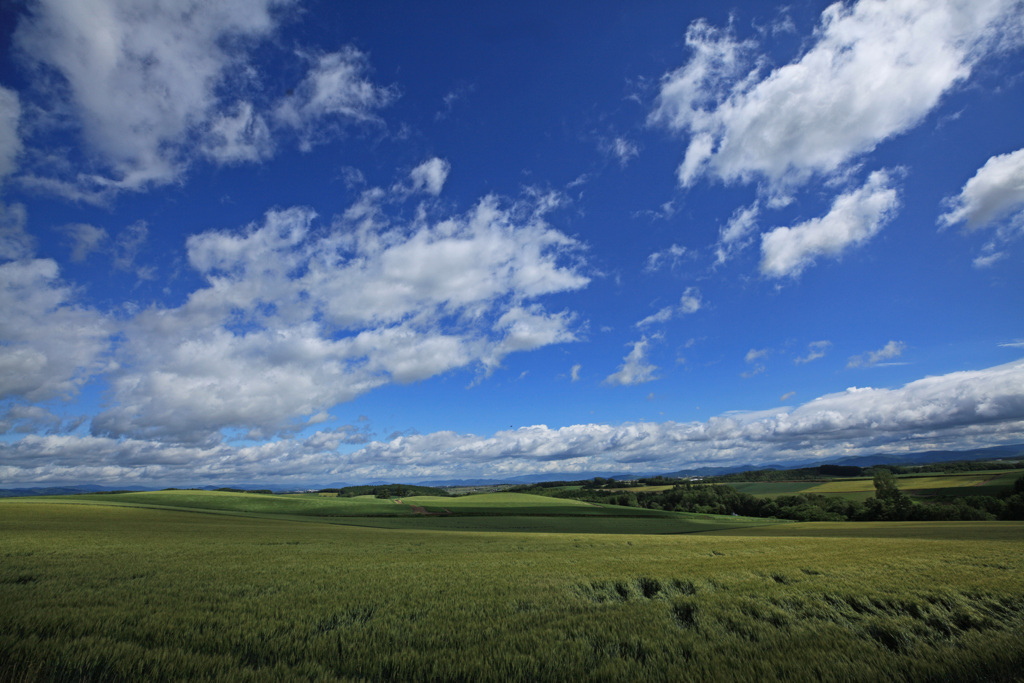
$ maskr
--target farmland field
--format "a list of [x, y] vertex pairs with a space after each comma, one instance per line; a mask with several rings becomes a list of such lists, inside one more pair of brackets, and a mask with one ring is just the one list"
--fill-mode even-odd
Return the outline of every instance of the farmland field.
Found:
[[[994, 470], [957, 474], [928, 474], [902, 475], [897, 478], [898, 487], [913, 498], [926, 498], [940, 496], [998, 495], [1012, 487], [1015, 479], [1021, 476], [1020, 470]], [[873, 479], [869, 477], [836, 478], [825, 481], [813, 481], [726, 482], [741, 493], [771, 498], [802, 493], [836, 496], [852, 500], [863, 501], [875, 494]]]
[[[317, 515], [285, 510], [279, 518], [248, 494], [206, 494], [213, 515], [180, 504], [191, 492], [163, 492], [138, 507], [117, 496], [0, 500], [0, 680], [414, 680], [1013, 680], [1024, 665], [1024, 523], [768, 524], [754, 527], [726, 519], [690, 517], [691, 533], [667, 532], [686, 517], [577, 516], [554, 504], [550, 515], [537, 514], [540, 502], [507, 498], [510, 515], [502, 517], [498, 498], [464, 502], [471, 515]], [[507, 532], [517, 525], [550, 524], [557, 533]], [[629, 525], [666, 525], [657, 533], [626, 533]], [[375, 508], [369, 499], [337, 499], [338, 504]], [[458, 523], [476, 525], [480, 531], [437, 530]], [[618, 534], [595, 533], [604, 524], [622, 525]], [[437, 499], [454, 512], [457, 499]]]
[[781, 481], [779, 482], [728, 482], [727, 485], [742, 493], [764, 497], [774, 498], [784, 495], [794, 495], [805, 491], [820, 484], [816, 481], [799, 481], [795, 482]]

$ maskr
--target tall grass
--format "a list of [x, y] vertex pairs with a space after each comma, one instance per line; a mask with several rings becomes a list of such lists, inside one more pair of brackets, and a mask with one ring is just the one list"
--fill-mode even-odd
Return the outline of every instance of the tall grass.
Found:
[[0, 514], [0, 680], [108, 681], [553, 680], [1013, 680], [1024, 664], [1024, 524], [972, 524], [969, 538], [811, 537], [756, 535], [757, 531], [673, 536], [445, 532], [377, 529], [135, 508], [3, 501]]

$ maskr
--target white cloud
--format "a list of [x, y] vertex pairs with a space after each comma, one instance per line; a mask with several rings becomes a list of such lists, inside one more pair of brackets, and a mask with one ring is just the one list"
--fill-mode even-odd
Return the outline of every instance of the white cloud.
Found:
[[441, 192], [450, 171], [450, 164], [446, 161], [436, 157], [424, 162], [410, 172], [410, 179], [412, 183], [412, 191], [417, 192], [422, 191], [437, 197]]
[[337, 120], [377, 121], [377, 110], [390, 104], [398, 95], [396, 88], [376, 86], [364, 76], [368, 68], [366, 55], [351, 46], [337, 52], [320, 55], [303, 81], [296, 87], [291, 95], [280, 102], [275, 111], [276, 119], [300, 132], [303, 150], [334, 135], [333, 127]]
[[831, 341], [824, 340], [812, 342], [808, 345], [808, 352], [806, 356], [798, 357], [793, 361], [797, 364], [805, 364], [824, 357], [826, 352], [832, 345]]
[[386, 193], [371, 190], [330, 230], [315, 229], [316, 213], [302, 207], [272, 212], [240, 233], [208, 232], [188, 238], [188, 259], [207, 284], [190, 295], [184, 306], [144, 310], [125, 325], [121, 370], [110, 376], [116, 404], [93, 420], [94, 434], [141, 437], [196, 443], [216, 442], [223, 428], [249, 428], [270, 434], [385, 384], [413, 382], [475, 364], [486, 375], [511, 353], [574, 340], [572, 312], [549, 313], [536, 300], [543, 295], [579, 289], [589, 283], [574, 255], [579, 244], [546, 224], [543, 213], [554, 206], [543, 197], [505, 207], [496, 197], [484, 198], [469, 212], [432, 221], [421, 215], [411, 224], [392, 224], [380, 205]]
[[151, 266], [141, 266], [136, 263], [138, 255], [148, 238], [149, 231], [146, 221], [139, 220], [129, 225], [120, 232], [113, 245], [113, 267], [119, 270], [134, 272], [139, 279], [150, 280], [155, 278], [155, 269]]
[[524, 308], [517, 306], [505, 312], [493, 325], [493, 330], [502, 332], [502, 339], [496, 348], [496, 356], [498, 360], [509, 353], [516, 351], [529, 350], [552, 344], [576, 341], [575, 334], [571, 332], [570, 326], [573, 316], [567, 313], [557, 314], [548, 314], [539, 304]]
[[570, 375], [572, 383], [578, 381], [580, 377], [581, 364], [574, 364], [571, 369]]
[[698, 288], [694, 287], [688, 287], [681, 296], [679, 310], [680, 314], [691, 314], [697, 312], [703, 305], [701, 294]]
[[877, 171], [872, 173], [863, 187], [839, 196], [835, 199], [828, 214], [791, 227], [778, 227], [762, 235], [760, 270], [769, 277], [797, 276], [820, 256], [837, 257], [850, 248], [864, 243], [880, 231], [894, 216], [899, 206], [898, 191], [891, 186], [891, 179], [886, 171]]
[[103, 229], [87, 224], [68, 224], [59, 229], [71, 238], [72, 243], [71, 260], [75, 262], [82, 262], [92, 253], [98, 250], [103, 243], [108, 239], [108, 233]]
[[67, 87], [44, 93], [55, 109], [70, 103], [80, 123], [86, 144], [110, 175], [83, 177], [69, 184], [59, 179], [41, 179], [53, 190], [77, 191], [86, 199], [121, 189], [139, 190], [178, 179], [190, 161], [193, 134], [207, 132], [216, 141], [207, 153], [228, 162], [240, 160], [238, 132], [223, 115], [217, 89], [227, 82], [234, 84], [245, 81], [246, 47], [276, 29], [272, 10], [285, 4], [287, 0], [242, 0], [230, 3], [139, 3], [128, 0], [40, 0], [18, 24], [14, 42], [37, 66], [53, 69]]
[[648, 316], [636, 323], [636, 327], [644, 327], [652, 324], [666, 322], [672, 318], [674, 311], [674, 307], [668, 306], [660, 309], [655, 313]]
[[610, 375], [604, 380], [604, 384], [624, 386], [640, 384], [657, 379], [655, 373], [659, 368], [647, 362], [646, 354], [649, 343], [645, 335], [641, 340], [633, 342], [633, 348], [624, 358], [622, 364], [616, 372]]
[[107, 350], [114, 325], [101, 314], [75, 304], [72, 289], [59, 280], [58, 265], [50, 259], [25, 259], [0, 265], [0, 355], [0, 398], [23, 398], [34, 402], [74, 395], [85, 381], [105, 367], [102, 357]]
[[656, 252], [651, 253], [648, 257], [645, 268], [645, 271], [654, 272], [660, 269], [663, 265], [667, 265], [672, 268], [676, 267], [679, 262], [687, 252], [686, 247], [675, 244], [673, 244], [666, 249]]
[[339, 450], [344, 444], [365, 441], [363, 433], [351, 426], [318, 432], [305, 439], [280, 440], [250, 447], [169, 445], [135, 439], [29, 435], [15, 441], [0, 442], [0, 479], [8, 483], [94, 481], [102, 483], [207, 482], [270, 480], [284, 483], [438, 478], [509, 477], [521, 474], [589, 472], [667, 472], [702, 466], [807, 462], [886, 451], [891, 453], [987, 446], [996, 443], [1019, 443], [1024, 436], [1024, 360], [1005, 365], [920, 379], [897, 388], [852, 388], [818, 398], [797, 407], [747, 413], [731, 413], [700, 422], [633, 422], [616, 425], [580, 424], [554, 428], [539, 424], [482, 436], [448, 431], [397, 436], [387, 441], [372, 441], [353, 453]]
[[234, 114], [219, 114], [211, 121], [203, 148], [205, 154], [220, 164], [232, 164], [250, 162], [258, 162], [273, 155], [274, 145], [269, 127], [262, 115], [255, 113], [251, 102], [238, 102]]
[[976, 230], [996, 222], [1024, 208], [1024, 148], [1014, 152], [990, 157], [974, 176], [966, 182], [958, 196], [947, 198], [946, 202], [949, 206], [949, 211], [938, 218], [941, 225], [950, 226], [963, 223], [968, 230]]
[[973, 267], [981, 269], [990, 267], [1005, 256], [1005, 252], [992, 252], [977, 257], [972, 261]]
[[890, 340], [883, 348], [875, 351], [867, 352], [858, 356], [854, 356], [849, 359], [847, 367], [872, 367], [884, 361], [900, 356], [907, 346], [901, 341]]
[[19, 259], [26, 258], [32, 255], [34, 250], [34, 239], [25, 230], [27, 215], [24, 205], [20, 204], [13, 204], [8, 206], [0, 202], [0, 259]]
[[676, 315], [687, 315], [697, 312], [703, 305], [702, 297], [700, 291], [697, 287], [688, 287], [684, 292], [677, 307], [670, 306], [664, 307], [655, 313], [643, 319], [636, 323], [636, 327], [642, 327], [656, 323], [666, 322]]
[[0, 86], [0, 182], [16, 170], [18, 158], [22, 150], [22, 143], [18, 128], [21, 114], [20, 98], [16, 92]]
[[[303, 150], [338, 136], [346, 122], [378, 121], [376, 111], [395, 100], [396, 89], [377, 86], [367, 79], [368, 64], [365, 55], [351, 47], [313, 57], [289, 55], [312, 61], [307, 77], [275, 101], [268, 100], [262, 74], [249, 62], [250, 50], [277, 30], [277, 12], [295, 0], [238, 0], [229, 3], [137, 2], [130, 0], [38, 0], [22, 18], [15, 32], [15, 45], [43, 75], [30, 92], [46, 114], [36, 122], [45, 128], [47, 117], [80, 128], [88, 158], [71, 160], [61, 171], [29, 169], [19, 178], [24, 186], [79, 201], [103, 202], [121, 190], [140, 191], [179, 180], [196, 158], [203, 157], [218, 164], [258, 163], [272, 156], [277, 146], [275, 135], [293, 131]], [[16, 134], [17, 95], [5, 90], [0, 95], [0, 177], [11, 169], [19, 144]], [[76, 165], [93, 171], [73, 173]]]
[[763, 349], [755, 349], [751, 348], [745, 356], [745, 362], [749, 364], [769, 354], [771, 350], [767, 348]]
[[759, 206], [756, 202], [752, 205], [747, 207], [741, 207], [734, 211], [726, 225], [720, 229], [718, 241], [715, 246], [716, 265], [722, 265], [738, 251], [750, 244], [752, 234], [756, 228], [758, 215], [760, 211]]
[[693, 54], [685, 66], [663, 76], [657, 107], [649, 119], [691, 138], [678, 174], [681, 185], [689, 186], [706, 173], [727, 181], [748, 181], [761, 176], [777, 187], [802, 182], [814, 174], [833, 174], [855, 157], [871, 151], [881, 142], [917, 126], [948, 91], [969, 76], [975, 63], [990, 51], [1020, 38], [1024, 14], [1015, 0], [948, 0], [931, 2], [862, 0], [854, 4], [834, 3], [824, 11], [812, 45], [796, 60], [766, 73], [751, 41], [738, 42], [730, 31], [719, 30], [702, 21], [691, 24], [685, 39]]
[[744, 359], [747, 364], [752, 366], [750, 369], [741, 373], [741, 377], [748, 378], [764, 373], [767, 367], [762, 363], [758, 362], [759, 359], [769, 355], [772, 351], [770, 348], [758, 349], [751, 348], [746, 354]]
[[621, 166], [625, 167], [632, 158], [639, 155], [639, 149], [636, 144], [624, 138], [618, 137], [611, 143], [610, 150], [618, 160]]

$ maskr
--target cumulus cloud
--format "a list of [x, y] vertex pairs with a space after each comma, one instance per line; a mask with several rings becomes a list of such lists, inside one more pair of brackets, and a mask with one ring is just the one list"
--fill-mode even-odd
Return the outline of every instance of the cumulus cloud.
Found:
[[229, 127], [219, 116], [218, 89], [230, 75], [241, 82], [246, 65], [246, 46], [275, 30], [274, 9], [287, 3], [283, 0], [253, 0], [185, 6], [177, 3], [138, 4], [129, 0], [39, 0], [18, 24], [14, 42], [37, 67], [58, 74], [67, 91], [57, 88], [45, 95], [73, 107], [87, 144], [109, 173], [75, 180], [86, 190], [99, 193], [120, 189], [136, 190], [177, 180], [188, 164], [193, 133], [207, 130], [213, 138], [224, 137], [222, 149], [238, 140], [225, 137]]
[[847, 367], [851, 368], [858, 367], [872, 367], [884, 361], [900, 356], [907, 346], [901, 341], [890, 340], [883, 348], [875, 351], [871, 351], [857, 356], [854, 356], [849, 359]]
[[651, 121], [690, 138], [678, 175], [681, 185], [690, 186], [705, 174], [730, 182], [764, 178], [777, 187], [803, 182], [815, 174], [831, 175], [857, 156], [871, 151], [881, 142], [915, 127], [936, 107], [944, 94], [967, 78], [979, 60], [1008, 41], [1019, 40], [1024, 14], [1015, 0], [948, 0], [933, 2], [862, 0], [853, 4], [836, 3], [826, 8], [809, 49], [792, 62], [768, 71], [753, 41], [738, 41], [732, 32], [698, 21], [689, 27], [685, 39], [693, 55], [684, 66], [665, 75]]
[[849, 248], [865, 243], [881, 230], [894, 217], [899, 205], [898, 195], [886, 170], [872, 173], [862, 187], [839, 196], [835, 199], [828, 214], [790, 227], [778, 227], [762, 235], [760, 270], [764, 275], [777, 278], [797, 276], [820, 256], [838, 257]]
[[574, 364], [571, 369], [570, 373], [571, 381], [575, 382], [579, 380], [580, 376], [579, 374], [581, 369], [581, 364]]
[[554, 428], [539, 424], [482, 436], [449, 431], [395, 436], [386, 441], [373, 441], [350, 453], [340, 449], [363, 435], [352, 427], [315, 433], [307, 438], [275, 441], [249, 447], [176, 445], [126, 438], [27, 435], [19, 440], [0, 442], [0, 479], [9, 482], [95, 481], [113, 483], [176, 481], [204, 482], [249, 481], [312, 482], [481, 477], [503, 478], [522, 474], [614, 472], [653, 473], [708, 466], [748, 463], [765, 466], [791, 462], [811, 462], [876, 452], [882, 447], [891, 452], [979, 447], [996, 443], [1018, 443], [1024, 436], [1024, 360], [990, 368], [923, 378], [897, 388], [853, 388], [819, 397], [795, 408], [721, 415], [702, 422], [631, 422], [617, 425], [580, 424]]
[[327, 231], [316, 227], [316, 213], [301, 207], [268, 212], [263, 221], [239, 232], [213, 231], [191, 236], [187, 243], [189, 263], [206, 281], [180, 308], [150, 308], [125, 324], [120, 370], [110, 376], [116, 404], [93, 419], [94, 434], [198, 443], [220, 440], [221, 428], [258, 428], [268, 434], [385, 384], [415, 382], [458, 368], [476, 365], [484, 375], [497, 368], [507, 354], [575, 340], [573, 313], [547, 311], [536, 299], [548, 294], [579, 289], [589, 283], [576, 256], [578, 243], [547, 225], [543, 215], [554, 205], [545, 198], [508, 204], [488, 196], [467, 213], [430, 220], [421, 215], [411, 224], [392, 224], [378, 204], [387, 198], [380, 190], [368, 193]]
[[610, 375], [604, 380], [604, 384], [624, 386], [645, 383], [657, 379], [655, 373], [659, 368], [647, 361], [647, 350], [650, 343], [645, 335], [638, 341], [632, 343], [633, 348], [624, 358], [622, 364], [616, 372]]
[[56, 433], [62, 426], [62, 419], [50, 411], [40, 406], [34, 405], [14, 404], [7, 407], [0, 415], [0, 434], [14, 433], [19, 434], [29, 434], [41, 432], [46, 433]]
[[[30, 94], [46, 115], [37, 122], [43, 128], [50, 119], [81, 129], [88, 158], [71, 160], [94, 172], [52, 174], [49, 170], [29, 169], [19, 178], [25, 186], [82, 201], [102, 202], [121, 190], [142, 191], [150, 187], [178, 181], [198, 157], [219, 164], [259, 163], [275, 154], [276, 138], [290, 131], [303, 149], [338, 136], [346, 122], [377, 121], [377, 111], [398, 96], [393, 88], [376, 86], [367, 77], [367, 57], [351, 46], [322, 55], [288, 55], [311, 63], [306, 77], [275, 100], [250, 58], [253, 48], [271, 36], [279, 26], [279, 12], [295, 0], [241, 0], [229, 3], [138, 3], [131, 0], [37, 0], [18, 22], [13, 42], [38, 74]], [[11, 134], [18, 98], [7, 90], [0, 94], [0, 176], [10, 168], [19, 143]]]
[[703, 305], [701, 294], [698, 288], [694, 287], [688, 287], [684, 292], [680, 300], [679, 312], [682, 314], [691, 314], [697, 312]]
[[60, 280], [57, 263], [49, 259], [23, 259], [0, 265], [0, 308], [4, 313], [0, 318], [0, 398], [17, 398], [35, 401], [71, 397], [93, 375], [106, 367], [103, 358], [109, 347], [109, 339], [114, 327], [107, 318], [95, 311], [76, 304], [73, 290]]
[[450, 163], [436, 157], [422, 163], [410, 172], [411, 188], [412, 192], [425, 192], [434, 196], [439, 196], [450, 171]]
[[832, 345], [831, 341], [824, 340], [812, 342], [808, 345], [808, 352], [806, 356], [798, 357], [793, 361], [797, 364], [805, 364], [824, 357], [827, 351]]
[[939, 224], [946, 226], [963, 224], [967, 230], [976, 230], [994, 223], [1019, 211], [1015, 220], [1024, 227], [1024, 158], [1024, 148], [1014, 152], [990, 157], [982, 167], [964, 185], [959, 195], [945, 200], [950, 210], [939, 218]]
[[17, 167], [17, 160], [22, 150], [22, 143], [18, 128], [21, 114], [20, 98], [16, 92], [0, 86], [0, 183], [7, 176], [14, 172]]

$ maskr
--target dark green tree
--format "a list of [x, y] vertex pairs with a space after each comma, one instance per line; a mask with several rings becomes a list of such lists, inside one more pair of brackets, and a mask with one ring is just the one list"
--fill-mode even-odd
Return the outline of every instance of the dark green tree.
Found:
[[880, 500], [887, 501], [897, 501], [905, 495], [899, 490], [897, 483], [897, 479], [890, 469], [880, 468], [874, 472], [873, 482], [876, 492], [875, 497]]

